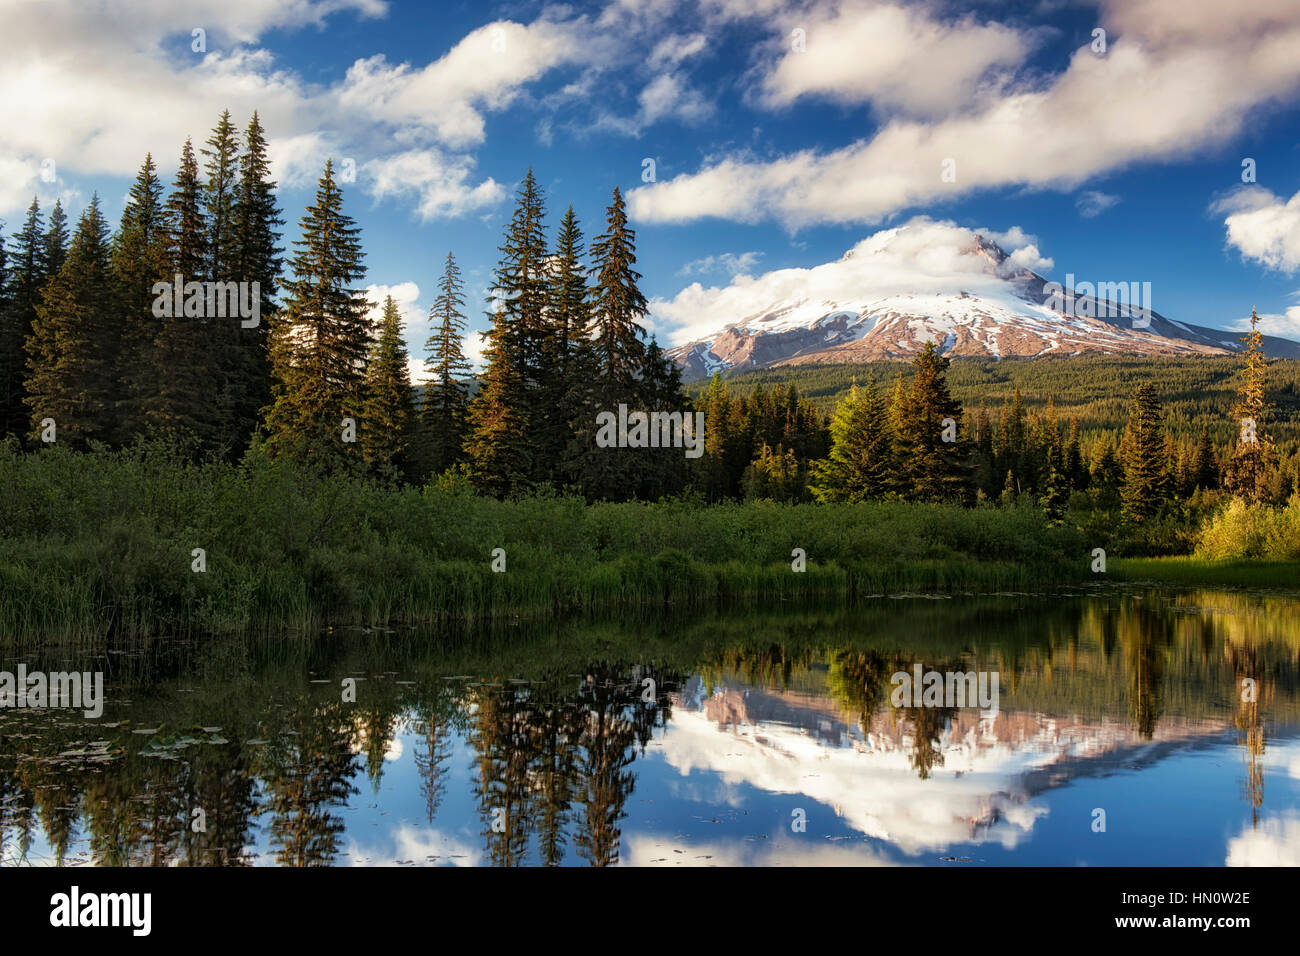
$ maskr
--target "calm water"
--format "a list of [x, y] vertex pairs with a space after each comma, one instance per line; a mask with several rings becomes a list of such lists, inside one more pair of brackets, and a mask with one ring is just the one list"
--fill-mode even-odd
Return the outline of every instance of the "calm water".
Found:
[[[347, 631], [243, 641], [193, 641], [81, 654], [64, 649], [0, 650], [0, 669], [103, 671], [106, 679], [104, 713], [94, 721], [71, 709], [0, 709], [0, 858], [6, 864], [496, 865], [1051, 864], [1255, 865], [1300, 863], [1300, 600], [1213, 591], [1107, 590], [1044, 598], [1025, 596], [878, 599], [852, 609], [778, 609], [648, 620], [588, 621], [469, 634]], [[891, 676], [925, 670], [997, 674], [1000, 690], [996, 716], [973, 706], [894, 706]]]

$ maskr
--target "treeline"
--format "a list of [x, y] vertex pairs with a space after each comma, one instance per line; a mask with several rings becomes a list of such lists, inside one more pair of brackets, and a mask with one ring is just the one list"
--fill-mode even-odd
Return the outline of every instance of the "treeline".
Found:
[[[683, 411], [687, 406], [677, 370], [640, 325], [647, 311], [623, 197], [615, 188], [603, 230], [588, 248], [571, 206], [562, 220], [553, 246], [547, 236], [545, 200], [530, 169], [520, 188], [493, 278], [492, 323], [477, 394], [464, 350], [465, 306], [459, 268], [448, 253], [433, 308], [434, 331], [427, 344], [432, 380], [419, 392], [410, 381], [400, 313], [390, 297], [376, 322], [360, 285], [365, 273], [361, 239], [328, 161], [286, 263], [264, 132], [255, 113], [241, 139], [226, 111], [198, 154], [187, 140], [170, 193], [160, 183], [152, 156], [146, 155], [116, 231], [111, 232], [95, 196], [69, 236], [65, 215], [57, 203], [47, 224], [35, 199], [11, 248], [0, 246], [0, 432], [28, 449], [55, 442], [74, 448], [125, 447], [145, 437], [166, 437], [197, 458], [237, 461], [253, 446], [322, 471], [342, 470], [421, 484], [438, 475], [463, 476], [484, 492], [503, 496], [550, 486], [577, 490], [591, 498], [658, 498], [688, 485], [686, 458], [679, 453], [650, 454], [598, 447], [595, 439], [597, 413], [616, 409]], [[218, 283], [257, 291], [257, 315], [228, 315]]]
[[[946, 376], [954, 398], [972, 412], [983, 399], [993, 411], [1000, 408], [1019, 391], [1027, 415], [1043, 412], [1050, 400], [1062, 423], [1078, 418], [1082, 443], [1090, 447], [1103, 436], [1118, 444], [1126, 425], [1132, 393], [1139, 384], [1152, 384], [1161, 399], [1167, 428], [1181, 452], [1194, 448], [1207, 428], [1217, 456], [1229, 455], [1239, 427], [1227, 413], [1236, 399], [1242, 361], [1241, 356], [1167, 357], [1133, 357], [1105, 355], [989, 359], [966, 357], [954, 361]], [[778, 384], [795, 387], [821, 412], [831, 414], [853, 385], [869, 378], [888, 383], [895, 377], [899, 364], [895, 359], [861, 363], [790, 365], [743, 372], [725, 379], [732, 392], [743, 396], [759, 386], [769, 391]], [[1267, 386], [1274, 407], [1270, 423], [1280, 456], [1288, 459], [1300, 451], [1300, 360], [1278, 358], [1269, 363]], [[699, 398], [708, 389], [708, 381], [687, 384], [687, 392]]]
[[117, 228], [111, 235], [97, 196], [90, 201], [69, 237], [65, 213], [56, 202], [47, 223], [35, 198], [10, 249], [0, 253], [0, 431], [31, 447], [45, 439], [83, 448], [94, 442], [117, 447], [147, 433], [172, 432], [226, 458], [238, 457], [246, 447], [270, 393], [266, 321], [245, 329], [236, 321], [215, 321], [199, 316], [157, 317], [153, 284], [181, 275], [186, 284], [237, 279], [260, 284], [263, 320], [271, 316], [280, 268], [279, 220], [264, 131], [255, 112], [241, 138], [226, 111], [198, 153], [187, 139], [170, 193], [165, 192], [151, 154], [146, 154]]

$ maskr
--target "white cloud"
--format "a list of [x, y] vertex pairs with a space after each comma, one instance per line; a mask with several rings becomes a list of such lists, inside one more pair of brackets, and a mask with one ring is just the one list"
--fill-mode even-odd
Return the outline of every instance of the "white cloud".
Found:
[[1227, 242], [1247, 258], [1261, 263], [1270, 268], [1290, 272], [1300, 268], [1300, 191], [1285, 201], [1260, 186], [1240, 187], [1211, 206], [1211, 212], [1227, 214], [1224, 221], [1227, 232]]
[[887, 110], [922, 116], [945, 115], [977, 98], [990, 87], [984, 82], [993, 69], [1021, 63], [1029, 46], [1028, 37], [1000, 24], [979, 24], [970, 17], [944, 24], [919, 7], [848, 0], [814, 9], [796, 21], [805, 32], [803, 51], [796, 50], [790, 36], [780, 38], [786, 52], [763, 80], [762, 97], [769, 106], [786, 106], [805, 96], [823, 96], [849, 104], [869, 102]]
[[[1170, 160], [1236, 135], [1256, 108], [1272, 100], [1293, 97], [1300, 88], [1300, 5], [1279, 0], [1241, 7], [1240, 17], [1225, 27], [1223, 15], [1187, 12], [1186, 4], [1151, 0], [1129, 9], [1121, 0], [1105, 0], [1102, 23], [1113, 35], [1106, 56], [1097, 56], [1086, 46], [1076, 51], [1063, 72], [1042, 83], [1024, 79], [988, 100], [933, 122], [896, 116], [871, 137], [831, 151], [803, 150], [768, 161], [735, 154], [711, 161], [699, 171], [635, 189], [628, 196], [633, 216], [645, 222], [684, 222], [712, 216], [747, 222], [775, 218], [792, 229], [817, 223], [875, 223], [900, 210], [1007, 185], [1070, 190], [1095, 175], [1136, 162]], [[941, 175], [946, 159], [955, 163], [955, 181], [947, 183]]]
[[[149, 150], [168, 179], [187, 134], [198, 148], [223, 108], [241, 128], [256, 108], [269, 135], [274, 174], [284, 186], [313, 183], [326, 157], [353, 159], [358, 167], [378, 161], [380, 195], [411, 189], [420, 195], [420, 215], [453, 215], [489, 200], [498, 187], [490, 180], [475, 184], [466, 180], [472, 161], [464, 155], [445, 156], [434, 147], [462, 150], [483, 140], [485, 113], [507, 107], [526, 83], [576, 58], [599, 56], [604, 47], [581, 34], [582, 17], [561, 25], [543, 18], [528, 25], [500, 21], [472, 31], [442, 56], [422, 66], [388, 63], [381, 55], [358, 60], [337, 84], [317, 85], [278, 64], [270, 51], [251, 46], [269, 29], [318, 25], [336, 14], [383, 15], [388, 6], [378, 0], [197, 0], [181, 12], [165, 0], [113, 0], [89, 5], [72, 0], [53, 0], [38, 4], [6, 4], [0, 43], [0, 101], [5, 103], [6, 122], [0, 140], [0, 216], [25, 208], [34, 189], [30, 170], [48, 156], [69, 173], [132, 176]], [[198, 23], [207, 31], [207, 51], [190, 50], [190, 30]], [[429, 179], [440, 172], [449, 178], [440, 186]]]
[[658, 69], [664, 67], [673, 67], [705, 50], [708, 43], [707, 37], [699, 33], [685, 36], [675, 34], [661, 40], [654, 48], [647, 62], [652, 69]]
[[419, 303], [420, 290], [417, 283], [408, 280], [395, 285], [373, 284], [367, 287], [366, 296], [371, 305], [368, 316], [375, 328], [382, 321], [385, 299], [391, 295], [402, 317], [403, 327], [403, 336], [408, 352], [408, 369], [412, 382], [419, 382], [425, 377], [425, 365], [423, 359], [424, 345], [429, 335], [429, 324], [426, 308]]
[[[1258, 313], [1258, 330], [1264, 334], [1300, 341], [1300, 306], [1292, 306], [1283, 313]], [[1227, 330], [1245, 332], [1250, 330], [1250, 316], [1244, 316], [1224, 325]]]
[[1119, 196], [1094, 190], [1082, 192], [1076, 199], [1076, 209], [1083, 218], [1094, 218], [1121, 201]]
[[707, 275], [715, 273], [723, 273], [729, 276], [740, 274], [748, 274], [757, 264], [763, 253], [759, 251], [749, 251], [741, 253], [723, 253], [719, 255], [712, 255], [689, 262], [679, 270], [678, 275]]
[[483, 109], [499, 110], [509, 105], [523, 85], [555, 67], [588, 59], [592, 53], [577, 23], [561, 24], [542, 19], [526, 25], [501, 20], [473, 30], [442, 57], [417, 70], [406, 64], [390, 65], [382, 53], [354, 63], [337, 95], [340, 108], [402, 128], [414, 126], [431, 133], [444, 144], [460, 147], [481, 143], [485, 135]]
[[415, 209], [422, 220], [459, 216], [496, 203], [505, 196], [505, 189], [491, 177], [477, 184], [470, 184], [470, 162], [462, 157], [448, 158], [433, 148], [406, 152], [369, 162], [363, 167], [369, 179], [367, 190], [377, 199], [395, 196], [414, 195], [418, 199]]
[[[898, 294], [952, 293], [963, 290], [997, 299], [1007, 294], [1006, 265], [1001, 268], [976, 248], [976, 232], [950, 222], [918, 217], [898, 227], [880, 231], [860, 241], [839, 260], [809, 268], [776, 269], [758, 276], [735, 275], [729, 285], [706, 287], [699, 282], [691, 283], [671, 299], [656, 299], [650, 303], [653, 326], [677, 346], [716, 331], [722, 318], [752, 316], [779, 302], [841, 303], [866, 301]], [[1051, 263], [1040, 256], [1036, 244], [1007, 248], [1013, 265]], [[1001, 235], [1025, 239], [1024, 231], [1014, 228]]]

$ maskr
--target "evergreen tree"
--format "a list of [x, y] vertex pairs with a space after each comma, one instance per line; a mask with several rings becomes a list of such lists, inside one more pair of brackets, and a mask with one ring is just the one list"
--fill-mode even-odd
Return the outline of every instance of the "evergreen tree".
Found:
[[[219, 348], [210, 324], [205, 317], [205, 306], [185, 296], [183, 313], [163, 317], [155, 334], [152, 368], [152, 385], [141, 399], [146, 421], [151, 429], [196, 443], [198, 450], [209, 451], [216, 446], [220, 427], [216, 409], [221, 383], [214, 356]], [[166, 205], [168, 225], [167, 273], [170, 284], [179, 273], [186, 286], [200, 281], [207, 268], [207, 233], [198, 165], [191, 142], [186, 139], [173, 188]]]
[[438, 294], [430, 311], [432, 332], [426, 343], [431, 377], [425, 388], [421, 414], [425, 447], [425, 470], [432, 475], [439, 474], [463, 460], [468, 392], [465, 382], [472, 369], [464, 355], [463, 342], [465, 331], [461, 273], [453, 255], [449, 250], [438, 286]]
[[96, 194], [82, 216], [65, 263], [45, 288], [26, 347], [28, 359], [27, 403], [31, 411], [31, 436], [39, 439], [45, 419], [54, 419], [58, 442], [84, 448], [90, 441], [111, 441], [114, 432], [115, 418], [117, 332], [108, 230]]
[[1153, 386], [1149, 384], [1142, 384], [1134, 395], [1122, 448], [1122, 459], [1124, 474], [1121, 494], [1124, 514], [1139, 525], [1155, 516], [1169, 496], [1166, 452], [1162, 430], [1162, 410]]
[[901, 471], [906, 475], [909, 496], [925, 501], [962, 501], [967, 499], [969, 491], [969, 452], [960, 436], [961, 407], [950, 395], [944, 375], [951, 361], [939, 353], [933, 342], [928, 342], [912, 362], [915, 374], [902, 409], [900, 429], [896, 436], [898, 459]]
[[53, 276], [60, 271], [67, 255], [69, 240], [66, 217], [60, 200], [56, 200], [52, 209], [49, 224], [44, 237], [44, 271], [47, 276]]
[[[592, 411], [617, 413], [619, 404], [627, 404], [630, 410], [650, 411], [646, 377], [646, 349], [641, 337], [645, 331], [639, 323], [649, 309], [638, 285], [641, 275], [635, 271], [635, 232], [628, 225], [624, 201], [619, 190], [615, 188], [604, 231], [591, 245], [592, 313], [589, 335], [595, 383], [591, 393]], [[663, 453], [642, 449], [596, 448], [594, 414], [589, 421], [584, 418], [576, 423], [575, 431], [583, 456], [579, 459], [584, 491], [591, 498], [619, 499], [645, 494], [655, 468], [652, 455]], [[738, 464], [737, 481], [753, 454], [751, 449]]]
[[886, 423], [886, 411], [874, 380], [870, 380], [864, 390], [852, 385], [848, 396], [840, 403], [830, 423], [831, 449], [828, 458], [811, 463], [809, 490], [819, 502], [856, 502], [884, 497], [894, 484], [894, 476], [897, 468]]
[[117, 403], [123, 441], [144, 432], [146, 427], [145, 408], [154, 387], [155, 373], [153, 368], [155, 341], [162, 327], [162, 319], [153, 314], [153, 285], [159, 281], [173, 281], [168, 274], [168, 250], [170, 238], [162, 188], [151, 153], [147, 155], [129, 192], [113, 248], [112, 260], [119, 297], [116, 311], [120, 321], [121, 344], [118, 377], [120, 391]]
[[[544, 227], [544, 198], [530, 168], [518, 191], [515, 211], [500, 251], [501, 257], [493, 279], [498, 304], [485, 354], [489, 361], [484, 389], [477, 398], [492, 405], [470, 410], [470, 427], [487, 429], [483, 434], [470, 434], [464, 446], [467, 453], [474, 457], [473, 470], [490, 488], [516, 490], [550, 474], [560, 450], [543, 448], [537, 437], [536, 425], [553, 410], [538, 408], [538, 398], [545, 376], [543, 348], [548, 335], [547, 310], [551, 282]], [[522, 474], [491, 474], [490, 461], [501, 467], [525, 462], [529, 470]], [[500, 441], [509, 442], [510, 448], [493, 447]], [[501, 370], [491, 369], [491, 362], [503, 363]], [[492, 380], [491, 396], [487, 395], [486, 380]]]
[[515, 369], [506, 331], [508, 324], [504, 311], [498, 311], [485, 350], [487, 366], [479, 392], [469, 406], [467, 436], [465, 450], [470, 460], [470, 479], [480, 491], [502, 497], [526, 490], [529, 485], [527, 477], [532, 471], [532, 443], [526, 433], [529, 421], [517, 397], [522, 393], [521, 374]]
[[27, 436], [30, 423], [30, 411], [25, 403], [27, 370], [25, 348], [40, 300], [40, 291], [47, 278], [45, 237], [38, 200], [33, 198], [21, 230], [14, 235], [15, 247], [9, 266], [10, 274], [6, 283], [3, 307], [0, 311], [0, 437], [7, 435]]
[[1203, 427], [1201, 434], [1194, 451], [1190, 468], [1190, 479], [1193, 489], [1216, 489], [1219, 484], [1219, 467], [1210, 438], [1208, 427]]
[[244, 134], [244, 149], [239, 159], [239, 175], [232, 208], [235, 253], [231, 274], [240, 281], [257, 282], [260, 297], [258, 325], [245, 328], [241, 322], [230, 323], [233, 348], [227, 367], [228, 388], [232, 396], [230, 427], [231, 454], [238, 455], [254, 432], [264, 409], [271, 401], [270, 330], [274, 323], [282, 262], [279, 227], [283, 224], [275, 193], [276, 184], [271, 178], [266, 136], [255, 110]]
[[1265, 386], [1268, 364], [1263, 348], [1263, 338], [1258, 329], [1258, 315], [1252, 307], [1251, 331], [1241, 339], [1247, 345], [1241, 383], [1238, 389], [1238, 397], [1233, 414], [1239, 429], [1237, 442], [1224, 472], [1224, 486], [1233, 493], [1251, 501], [1256, 501], [1267, 496], [1270, 474], [1276, 466], [1276, 453], [1271, 439], [1264, 431], [1264, 420], [1270, 405], [1266, 400]]
[[639, 375], [644, 365], [643, 329], [639, 322], [648, 312], [647, 302], [638, 285], [641, 276], [635, 269], [635, 232], [628, 225], [624, 201], [617, 186], [607, 213], [606, 231], [593, 242], [592, 253], [595, 264], [592, 269], [594, 300], [592, 337], [602, 377], [612, 390], [611, 398], [617, 396], [624, 401], [635, 400]]
[[793, 451], [786, 449], [779, 443], [774, 449], [764, 443], [755, 459], [746, 471], [744, 477], [744, 496], [746, 501], [771, 500], [783, 502], [795, 502], [805, 499], [807, 494], [805, 472]]
[[361, 411], [366, 360], [370, 349], [370, 328], [364, 291], [354, 286], [365, 276], [358, 228], [342, 208], [342, 195], [334, 180], [332, 160], [327, 160], [314, 200], [300, 221], [301, 236], [290, 264], [294, 278], [285, 283], [286, 297], [272, 329], [273, 402], [266, 415], [267, 446], [273, 455], [285, 455], [314, 462], [326, 468], [357, 460], [356, 442], [347, 443], [344, 419], [355, 421]]
[[360, 430], [363, 454], [366, 460], [379, 475], [389, 479], [406, 476], [412, 465], [411, 451], [414, 410], [406, 350], [402, 336], [401, 312], [390, 294], [385, 300], [379, 334], [366, 370], [365, 399]]
[[581, 440], [575, 441], [575, 431], [582, 430], [586, 439], [584, 424], [594, 418], [591, 390], [594, 359], [588, 338], [592, 307], [583, 264], [583, 237], [571, 204], [560, 224], [550, 278], [551, 287], [545, 357], [548, 370], [540, 400], [542, 407], [553, 411], [545, 420], [541, 439], [547, 446], [562, 451], [549, 478], [555, 480], [577, 480], [574, 453], [580, 450]]
[[1065, 450], [1064, 467], [1064, 476], [1067, 486], [1073, 490], [1084, 490], [1087, 486], [1088, 473], [1083, 460], [1080, 439], [1080, 425], [1077, 417], [1071, 417], [1069, 437]]
[[203, 275], [193, 277], [220, 281], [236, 277], [234, 270], [238, 259], [238, 237], [234, 207], [237, 200], [237, 181], [239, 174], [238, 133], [230, 118], [229, 110], [224, 110], [201, 152], [205, 159], [204, 168], [207, 178], [204, 188], [204, 201], [208, 231], [206, 250], [209, 258]]

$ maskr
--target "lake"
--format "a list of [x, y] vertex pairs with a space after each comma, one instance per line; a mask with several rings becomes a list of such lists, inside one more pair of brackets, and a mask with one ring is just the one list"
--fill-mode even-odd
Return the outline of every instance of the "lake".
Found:
[[[0, 672], [102, 672], [102, 714], [90, 719], [73, 706], [0, 708], [0, 861], [5, 865], [712, 865], [1300, 865], [1300, 599], [1287, 595], [1109, 586], [1050, 595], [877, 597], [847, 607], [793, 605], [439, 630], [342, 629], [239, 638], [187, 638], [90, 650], [0, 644]], [[987, 694], [953, 698], [965, 685]]]

